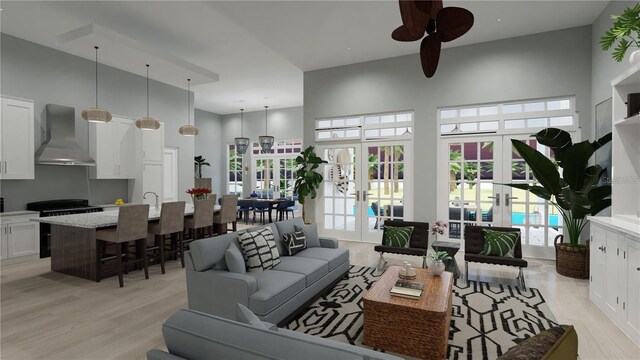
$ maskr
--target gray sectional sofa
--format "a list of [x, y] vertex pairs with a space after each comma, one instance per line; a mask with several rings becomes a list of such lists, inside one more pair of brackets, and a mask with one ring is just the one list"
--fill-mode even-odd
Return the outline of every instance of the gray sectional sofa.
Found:
[[190, 310], [180, 310], [163, 323], [163, 334], [168, 352], [157, 349], [153, 349], [147, 352], [147, 360], [180, 360], [184, 359], [195, 360], [223, 359], [246, 360], [261, 359], [352, 360], [401, 360], [401, 358], [391, 355], [298, 332], [274, 327], [269, 323], [240, 322]]
[[[281, 262], [271, 270], [256, 272], [245, 272], [244, 267], [238, 271], [237, 259], [230, 258], [227, 249], [231, 246], [239, 246], [238, 232], [195, 241], [190, 244], [190, 250], [185, 253], [187, 287], [189, 308], [195, 310], [233, 320], [236, 320], [236, 304], [241, 304], [247, 307], [262, 320], [276, 324], [284, 324], [325, 290], [348, 274], [349, 266], [349, 253], [347, 249], [338, 248], [338, 240], [331, 238], [319, 238], [315, 226], [305, 226], [300, 217], [266, 225], [272, 229], [280, 257]], [[295, 232], [295, 226], [304, 227], [307, 238], [308, 248], [291, 256], [285, 256], [281, 234]], [[250, 231], [258, 228], [245, 230]]]

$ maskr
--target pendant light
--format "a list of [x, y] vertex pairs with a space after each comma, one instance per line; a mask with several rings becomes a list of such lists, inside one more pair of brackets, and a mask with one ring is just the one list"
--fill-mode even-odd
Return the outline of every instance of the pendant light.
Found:
[[259, 143], [261, 147], [262, 151], [262, 153], [269, 153], [274, 143], [274, 137], [272, 136], [267, 135], [268, 131], [268, 123], [267, 112], [268, 106], [265, 106], [265, 135], [261, 136], [259, 136]]
[[98, 51], [99, 47], [94, 45], [95, 51], [95, 94], [96, 96], [95, 107], [86, 109], [82, 111], [81, 115], [83, 119], [89, 122], [100, 123], [106, 123], [111, 121], [112, 117], [111, 113], [105, 110], [98, 107]]
[[188, 124], [180, 127], [179, 130], [180, 135], [185, 136], [195, 136], [199, 134], [199, 130], [195, 126], [190, 124], [191, 114], [191, 110], [190, 112], [191, 106], [190, 107], [191, 102], [190, 95], [191, 94], [190, 89], [190, 80], [192, 79], [187, 79], [188, 83], [188, 105], [187, 110], [188, 108]]
[[244, 109], [240, 109], [241, 113], [241, 136], [234, 139], [236, 148], [237, 154], [242, 155], [244, 155], [250, 143], [250, 139], [246, 137], [243, 136], [243, 113]]
[[156, 130], [160, 128], [160, 122], [157, 120], [149, 117], [149, 64], [146, 64], [147, 72], [146, 82], [147, 102], [147, 116], [138, 118], [135, 123], [136, 127], [143, 130]]

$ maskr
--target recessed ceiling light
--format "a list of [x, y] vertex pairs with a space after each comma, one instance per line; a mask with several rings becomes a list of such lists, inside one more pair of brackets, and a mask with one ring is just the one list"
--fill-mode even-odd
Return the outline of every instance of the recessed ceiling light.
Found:
[[499, 22], [501, 22], [501, 19], [499, 18], [496, 20]]
[[348, 46], [347, 50], [351, 50], [350, 46], [349, 48]]

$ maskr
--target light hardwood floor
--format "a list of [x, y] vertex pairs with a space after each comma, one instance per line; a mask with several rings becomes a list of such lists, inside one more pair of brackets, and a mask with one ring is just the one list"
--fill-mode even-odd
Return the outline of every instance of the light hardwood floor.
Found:
[[[118, 288], [117, 276], [103, 280], [99, 283], [51, 272], [49, 259], [32, 262], [2, 266], [0, 281], [1, 300], [0, 307], [1, 324], [0, 358], [8, 359], [144, 359], [147, 350], [155, 347], [164, 348], [160, 326], [175, 310], [188, 307], [184, 271], [176, 261], [168, 261], [166, 274], [162, 276], [158, 265], [150, 268], [150, 280], [145, 280], [142, 270], [125, 274], [125, 288]], [[527, 286], [539, 288], [559, 322], [575, 325], [578, 333], [581, 359], [640, 359], [640, 350], [591, 303], [588, 297], [588, 282], [569, 279], [556, 274], [553, 262], [530, 259], [530, 267], [526, 273]], [[469, 278], [494, 283], [516, 284], [517, 270], [500, 267], [472, 265]], [[373, 244], [341, 242], [340, 246], [350, 249], [352, 265], [375, 266], [379, 255], [373, 251]], [[420, 258], [389, 255], [385, 256], [391, 265], [410, 259], [415, 266], [421, 266]], [[458, 254], [458, 263], [463, 266], [462, 255]]]

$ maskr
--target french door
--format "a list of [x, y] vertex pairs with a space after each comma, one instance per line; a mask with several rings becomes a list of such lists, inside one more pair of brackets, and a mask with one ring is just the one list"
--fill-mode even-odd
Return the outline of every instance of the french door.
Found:
[[449, 238], [463, 240], [465, 226], [470, 225], [497, 226], [521, 228], [523, 255], [529, 257], [553, 259], [555, 255], [553, 241], [556, 235], [564, 233], [562, 218], [552, 204], [526, 191], [500, 184], [515, 183], [537, 184], [528, 166], [512, 146], [511, 139], [517, 139], [525, 142], [546, 156], [551, 157], [550, 150], [528, 135], [496, 135], [494, 136], [445, 138], [441, 139], [439, 172], [438, 219], [446, 219], [449, 225]]
[[295, 163], [295, 156], [290, 155], [282, 157], [255, 157], [253, 160], [253, 169], [254, 175], [252, 178], [252, 189], [256, 191], [260, 197], [276, 198], [285, 197], [293, 199], [294, 195], [293, 190], [295, 182], [295, 171], [297, 167]]
[[348, 240], [380, 243], [385, 219], [412, 219], [413, 202], [413, 184], [412, 147], [410, 141], [393, 141], [391, 142], [372, 142], [323, 146], [318, 147], [317, 153], [329, 163], [324, 166], [324, 177], [316, 205], [320, 230], [324, 235], [333, 236]]

